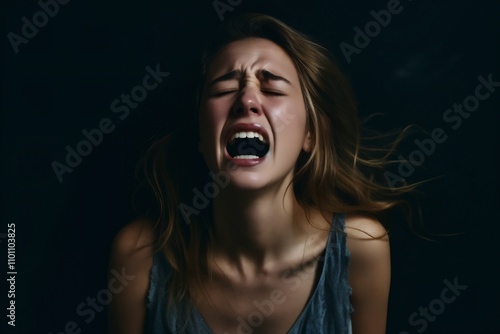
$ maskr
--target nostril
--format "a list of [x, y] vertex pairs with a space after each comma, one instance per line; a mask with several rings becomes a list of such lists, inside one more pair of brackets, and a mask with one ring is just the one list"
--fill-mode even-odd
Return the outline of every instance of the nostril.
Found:
[[261, 112], [259, 106], [254, 103], [235, 103], [232, 107], [232, 113], [236, 115], [251, 114], [260, 114]]

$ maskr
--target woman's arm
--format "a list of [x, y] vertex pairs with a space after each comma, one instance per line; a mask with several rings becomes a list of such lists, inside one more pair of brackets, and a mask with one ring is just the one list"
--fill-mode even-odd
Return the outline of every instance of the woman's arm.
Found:
[[[109, 268], [109, 276], [108, 280], [113, 297], [108, 309], [109, 323], [109, 334], [142, 334], [144, 330], [144, 324], [146, 309], [146, 299], [149, 286], [150, 269], [152, 265], [152, 247], [150, 246], [153, 239], [149, 224], [144, 221], [136, 221], [122, 228], [114, 240], [111, 252]], [[121, 277], [121, 280], [116, 278], [117, 275]]]
[[351, 216], [346, 219], [347, 244], [350, 252], [349, 282], [353, 290], [351, 300], [354, 310], [351, 315], [353, 334], [385, 334], [386, 330], [388, 299], [389, 295], [391, 270], [389, 240], [384, 227], [377, 220], [362, 216]]

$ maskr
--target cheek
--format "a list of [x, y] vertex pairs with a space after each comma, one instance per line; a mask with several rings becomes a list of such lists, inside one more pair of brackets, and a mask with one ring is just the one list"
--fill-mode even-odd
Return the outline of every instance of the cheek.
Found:
[[214, 125], [226, 119], [227, 117], [227, 106], [219, 101], [210, 100], [203, 103], [200, 107], [200, 120]]
[[217, 107], [214, 103], [206, 103], [201, 106], [199, 116], [200, 137], [201, 143], [201, 147], [208, 149], [213, 149], [213, 145], [216, 145], [219, 141], [221, 132], [224, 124], [225, 118], [222, 112]]
[[306, 133], [306, 115], [305, 108], [302, 103], [298, 102], [293, 102], [274, 108], [272, 113], [270, 116], [274, 130], [276, 134], [284, 133], [290, 136], [294, 136], [300, 138], [302, 134]]

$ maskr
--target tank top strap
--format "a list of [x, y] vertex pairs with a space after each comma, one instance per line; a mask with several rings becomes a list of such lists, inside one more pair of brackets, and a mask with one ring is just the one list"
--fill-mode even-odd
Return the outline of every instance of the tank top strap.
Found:
[[150, 272], [150, 284], [146, 302], [146, 317], [144, 333], [157, 333], [159, 328], [167, 328], [167, 320], [164, 313], [166, 304], [165, 296], [166, 296], [167, 283], [169, 280], [171, 275], [171, 271], [167, 261], [163, 254], [160, 252], [156, 252], [153, 256], [153, 263]]
[[335, 213], [331, 222], [330, 231], [326, 245], [318, 264], [319, 275], [319, 279], [308, 303], [300, 316], [288, 334], [302, 334], [309, 333], [332, 334], [352, 334], [352, 328], [350, 315], [352, 308], [350, 301], [351, 290], [348, 280], [348, 275], [349, 253], [346, 246], [345, 217], [344, 213]]
[[[325, 264], [326, 270], [331, 274], [326, 277], [338, 283], [340, 282], [340, 288], [345, 290], [348, 296], [352, 296], [352, 290], [348, 280], [348, 269], [350, 261], [350, 253], [347, 244], [347, 234], [345, 231], [346, 221], [346, 217], [345, 213], [336, 213], [333, 217], [331, 234], [328, 247], [332, 248], [330, 251], [326, 252], [327, 257], [325, 260]], [[348, 314], [354, 311], [351, 303], [348, 301]], [[350, 316], [345, 315], [345, 318], [350, 318]]]

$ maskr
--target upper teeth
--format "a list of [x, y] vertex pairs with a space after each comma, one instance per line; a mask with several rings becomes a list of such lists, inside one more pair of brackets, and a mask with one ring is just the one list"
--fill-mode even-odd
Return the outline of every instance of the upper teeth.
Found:
[[264, 137], [260, 134], [256, 132], [237, 132], [235, 133], [234, 133], [231, 139], [232, 140], [234, 140], [236, 138], [258, 138], [260, 141], [265, 142], [264, 139]]

